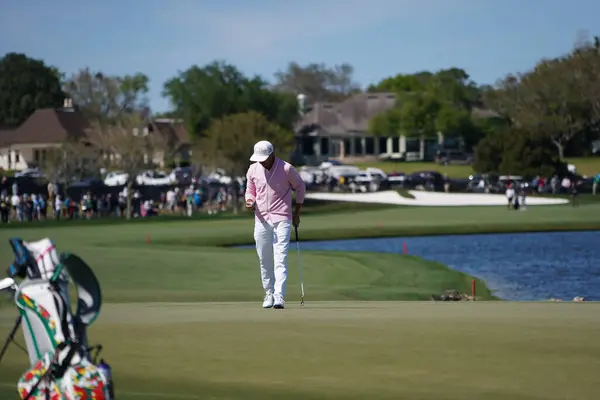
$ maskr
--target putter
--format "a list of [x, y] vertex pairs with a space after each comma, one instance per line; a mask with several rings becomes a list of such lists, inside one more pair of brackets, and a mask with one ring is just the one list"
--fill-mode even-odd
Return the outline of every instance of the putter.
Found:
[[304, 304], [304, 289], [303, 278], [301, 261], [300, 254], [300, 249], [298, 232], [298, 228], [296, 226], [295, 228], [295, 232], [297, 248], [298, 258], [298, 264], [300, 280], [301, 288], [301, 305], [303, 308]]

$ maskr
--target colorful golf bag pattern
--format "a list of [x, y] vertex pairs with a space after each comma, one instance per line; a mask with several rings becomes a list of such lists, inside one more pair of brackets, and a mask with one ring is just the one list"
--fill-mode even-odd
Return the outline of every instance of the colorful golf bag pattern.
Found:
[[[113, 400], [109, 393], [109, 379], [98, 366], [92, 362], [87, 347], [87, 338], [86, 329], [96, 318], [100, 312], [101, 297], [99, 285], [89, 267], [77, 256], [70, 254], [57, 254], [55, 247], [50, 239], [45, 239], [35, 242], [21, 242], [37, 265], [39, 279], [25, 278], [16, 291], [14, 299], [22, 318], [22, 327], [30, 363], [30, 369], [23, 374], [16, 385], [21, 399], [42, 400], [49, 398], [53, 400]], [[74, 315], [71, 309], [68, 288], [70, 282], [77, 286], [78, 302], [77, 311]]]

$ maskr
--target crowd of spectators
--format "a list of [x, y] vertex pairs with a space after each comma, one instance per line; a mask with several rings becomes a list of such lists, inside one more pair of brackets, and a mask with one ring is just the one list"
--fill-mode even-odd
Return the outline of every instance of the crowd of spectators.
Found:
[[[64, 220], [107, 218], [126, 218], [128, 190], [125, 186], [118, 194], [107, 193], [96, 194], [86, 190], [77, 197], [72, 197], [60, 192], [57, 185], [49, 183], [44, 193], [22, 193], [16, 180], [10, 187], [3, 185], [0, 192], [0, 223], [17, 223], [49, 220], [47, 219]], [[139, 190], [132, 190], [131, 196], [131, 218], [143, 218], [166, 214], [192, 216], [200, 212], [212, 215], [227, 211], [233, 207], [234, 195], [232, 186], [221, 185], [205, 187], [192, 185], [185, 187], [174, 187], [160, 193], [159, 199], [145, 198]], [[243, 188], [239, 188], [238, 198], [243, 198]]]

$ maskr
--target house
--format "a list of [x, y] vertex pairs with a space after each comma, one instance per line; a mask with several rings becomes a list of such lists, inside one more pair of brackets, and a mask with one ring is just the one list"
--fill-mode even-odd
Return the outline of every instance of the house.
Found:
[[[56, 148], [69, 141], [78, 140], [83, 140], [87, 138], [89, 124], [82, 114], [70, 107], [70, 100], [65, 100], [65, 107], [58, 109], [40, 109], [35, 111], [25, 122], [15, 129], [0, 130], [0, 169], [11, 170], [20, 170], [37, 166], [42, 162], [46, 153], [49, 149]], [[156, 120], [150, 122], [146, 130], [163, 134], [172, 148], [186, 160], [189, 149], [187, 142], [187, 135], [181, 122], [172, 120]], [[163, 153], [157, 161], [155, 154], [155, 161], [162, 165], [165, 161]]]
[[[412, 138], [404, 135], [398, 136], [391, 132], [388, 136], [373, 136], [368, 131], [369, 121], [377, 115], [391, 109], [395, 106], [397, 98], [396, 93], [378, 92], [357, 94], [340, 103], [317, 103], [307, 108], [295, 127], [297, 147], [295, 157], [305, 162], [319, 162], [329, 158], [343, 159], [349, 157], [363, 157], [392, 158], [410, 160], [431, 160], [440, 147], [452, 148], [458, 146], [457, 140], [453, 138], [444, 138], [442, 132], [433, 137], [423, 138]], [[493, 111], [474, 109], [473, 113], [484, 117]]]
[[[166, 118], [158, 118], [152, 120], [149, 125], [149, 130], [152, 132], [160, 132], [165, 137], [169, 147], [173, 150], [173, 160], [175, 164], [188, 163], [191, 161], [191, 145], [187, 131], [182, 120]], [[164, 164], [166, 160], [162, 160], [161, 164]]]
[[13, 133], [16, 127], [8, 126], [0, 126], [0, 171], [4, 169], [8, 169], [8, 165], [11, 164], [15, 154], [9, 154], [8, 150], [4, 151], [2, 149], [6, 148], [12, 139]]
[[87, 126], [86, 122], [80, 114], [71, 110], [55, 109], [39, 109], [34, 112], [25, 122], [15, 129], [2, 134], [3, 138], [0, 142], [0, 168], [8, 170], [20, 170], [37, 165], [41, 162], [48, 149], [60, 147], [61, 144], [69, 140], [76, 140], [83, 137]]

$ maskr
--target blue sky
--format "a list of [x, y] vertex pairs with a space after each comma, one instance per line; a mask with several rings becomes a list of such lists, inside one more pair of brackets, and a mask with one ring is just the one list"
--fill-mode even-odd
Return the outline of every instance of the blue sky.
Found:
[[151, 78], [151, 106], [154, 111], [163, 111], [170, 106], [161, 96], [162, 85], [167, 79], [194, 64], [202, 65], [217, 59], [234, 63], [246, 74], [259, 74], [270, 80], [278, 69], [284, 69], [290, 60], [301, 63], [322, 62], [331, 65], [348, 61], [355, 66], [355, 79], [364, 86], [394, 74], [439, 69], [453, 66], [464, 68], [476, 82], [491, 84], [507, 73], [527, 70], [540, 58], [557, 56], [570, 50], [580, 32], [587, 31], [594, 36], [600, 9], [600, 0], [309, 0], [298, 1], [278, 0], [105, 0], [101, 1], [49, 0], [0, 0], [0, 55], [9, 52], [22, 52], [31, 57], [40, 58], [70, 74], [85, 66], [111, 74], [143, 72]]

